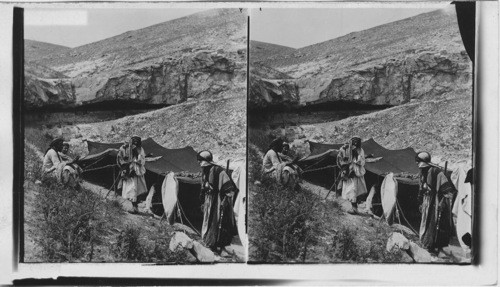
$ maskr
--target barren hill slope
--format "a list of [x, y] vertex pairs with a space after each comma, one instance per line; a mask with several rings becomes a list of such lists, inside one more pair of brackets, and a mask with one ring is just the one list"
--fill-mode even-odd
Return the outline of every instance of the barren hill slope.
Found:
[[299, 89], [301, 103], [312, 103], [339, 100], [378, 105], [396, 105], [408, 102], [412, 99], [428, 99], [438, 97], [448, 92], [470, 88], [472, 81], [472, 66], [463, 46], [458, 27], [454, 8], [451, 4], [448, 8], [418, 15], [410, 18], [386, 24], [358, 32], [354, 32], [344, 36], [286, 53], [272, 55], [262, 60], [267, 65], [295, 78]]
[[60, 54], [71, 49], [71, 48], [65, 46], [59, 45], [38, 41], [26, 39], [24, 41], [24, 55], [25, 61], [29, 61], [36, 60], [51, 54]]
[[45, 55], [35, 61], [40, 64], [62, 73], [71, 78], [77, 103], [121, 100], [151, 104], [175, 104], [186, 101], [189, 97], [205, 99], [244, 96], [245, 92], [246, 66], [246, 11], [237, 9], [214, 9], [176, 19], [141, 29], [124, 33], [110, 38], [64, 51], [62, 53]]
[[179, 148], [187, 145], [192, 146], [197, 152], [207, 148], [214, 154], [215, 160], [230, 159], [244, 159], [246, 152], [246, 101], [243, 97], [212, 100], [194, 101], [164, 108], [150, 112], [129, 116], [115, 120], [89, 124], [83, 124], [52, 129], [50, 133], [54, 136], [62, 136], [71, 143], [77, 154], [85, 154], [86, 150], [85, 139], [101, 142], [122, 142], [128, 140], [133, 135], [137, 135], [143, 138], [151, 137], [157, 142], [167, 148]]
[[[470, 168], [472, 159], [472, 97], [468, 95], [458, 97], [454, 94], [447, 94], [440, 99], [421, 102], [416, 101], [377, 112], [351, 117], [338, 121], [291, 127], [287, 128], [287, 136], [290, 141], [296, 140], [295, 142], [298, 147], [306, 148], [304, 140], [307, 139], [318, 142], [333, 143], [344, 143], [354, 136], [358, 136], [365, 140], [372, 138], [381, 145], [389, 149], [402, 149], [411, 147], [418, 151], [427, 151], [432, 154], [433, 162], [443, 165], [445, 161], [449, 161], [450, 169], [460, 165]], [[281, 131], [273, 131], [279, 134]]]
[[280, 55], [295, 51], [297, 49], [289, 47], [275, 44], [273, 44], [254, 40], [250, 40], [250, 62], [260, 62], [271, 57], [275, 56], [279, 57]]

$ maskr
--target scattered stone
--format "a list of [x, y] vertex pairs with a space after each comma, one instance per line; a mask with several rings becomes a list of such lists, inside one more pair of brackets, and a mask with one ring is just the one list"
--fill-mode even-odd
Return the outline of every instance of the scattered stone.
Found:
[[386, 250], [390, 252], [397, 250], [403, 250], [416, 262], [422, 263], [425, 262], [431, 262], [432, 258], [430, 253], [423, 248], [419, 246], [415, 243], [409, 240], [403, 235], [401, 233], [393, 232], [389, 238], [386, 246]]
[[189, 249], [193, 248], [193, 240], [190, 238], [185, 234], [181, 232], [175, 232], [170, 242], [169, 247], [170, 250], [173, 251], [177, 250], [180, 247], [185, 249]]
[[193, 246], [191, 250], [193, 254], [197, 259], [200, 262], [214, 262], [216, 259], [215, 254], [209, 249], [205, 247], [200, 243], [196, 241], [193, 241]]
[[422, 248], [415, 243], [414, 242], [410, 242], [410, 246], [409, 255], [417, 262], [431, 262], [431, 254], [426, 250]]

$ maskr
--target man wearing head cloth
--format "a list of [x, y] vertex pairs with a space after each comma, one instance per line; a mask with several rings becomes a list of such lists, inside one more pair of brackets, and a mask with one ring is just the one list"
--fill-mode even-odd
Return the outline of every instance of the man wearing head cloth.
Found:
[[419, 191], [419, 202], [421, 202], [421, 212], [422, 214], [419, 234], [422, 245], [430, 252], [436, 254], [442, 248], [449, 244], [449, 240], [453, 233], [452, 204], [453, 194], [455, 191], [453, 185], [439, 167], [431, 162], [431, 155], [426, 151], [417, 153], [415, 160], [417, 165], [420, 170]]
[[63, 161], [59, 154], [62, 151], [63, 147], [64, 140], [61, 138], [56, 138], [50, 143], [49, 147], [46, 151], [43, 161], [43, 167], [42, 167], [44, 176], [45, 175], [49, 175], [54, 174], [54, 172], [57, 168], [58, 165]]
[[141, 138], [137, 136], [133, 136], [129, 142], [120, 147], [117, 157], [117, 162], [121, 170], [120, 175], [120, 181], [117, 188], [122, 188], [122, 197], [123, 197], [131, 201], [133, 206], [131, 213], [138, 213], [138, 196], [147, 193], [147, 188], [145, 178], [146, 169], [145, 168], [145, 153], [142, 147], [142, 143]]
[[277, 138], [271, 142], [270, 146], [263, 159], [263, 165], [264, 173], [265, 173], [274, 177], [278, 165], [282, 163], [282, 159], [280, 158], [279, 153], [281, 153], [283, 149], [283, 141], [281, 138]]
[[233, 198], [238, 189], [227, 173], [225, 169], [217, 165], [213, 161], [213, 157], [211, 152], [206, 150], [198, 153], [197, 158], [202, 170], [202, 191], [203, 209], [202, 238], [206, 246], [220, 254], [225, 247], [231, 243], [233, 237], [236, 233], [236, 227], [233, 206]]
[[365, 156], [364, 151], [361, 147], [361, 138], [357, 137], [353, 137], [350, 142], [347, 148], [348, 150], [342, 155], [348, 158], [341, 158], [345, 161], [349, 168], [347, 176], [342, 182], [342, 197], [350, 202], [351, 202], [352, 207], [347, 213], [353, 214], [357, 214], [357, 200], [358, 196], [367, 193], [366, 183], [364, 177], [366, 171], [364, 167], [365, 163]]

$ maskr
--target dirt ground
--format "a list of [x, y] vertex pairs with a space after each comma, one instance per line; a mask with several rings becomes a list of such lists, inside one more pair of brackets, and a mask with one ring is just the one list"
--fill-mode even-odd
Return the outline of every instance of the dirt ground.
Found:
[[[110, 245], [112, 245], [118, 235], [127, 228], [132, 227], [140, 231], [141, 237], [146, 238], [153, 238], [157, 237], [160, 229], [162, 229], [162, 234], [167, 234], [171, 235], [177, 231], [183, 231], [184, 228], [178, 224], [171, 226], [165, 221], [154, 217], [146, 208], [145, 202], [139, 203], [139, 214], [131, 214], [126, 211], [131, 210], [132, 206], [130, 202], [103, 187], [83, 181], [82, 187], [91, 191], [96, 194], [100, 195], [102, 200], [100, 203], [102, 207], [100, 210], [105, 212], [106, 223], [103, 229], [105, 234], [101, 234], [104, 239], [95, 249], [95, 255], [92, 262], [115, 262], [116, 260], [111, 251]], [[35, 205], [36, 198], [39, 192], [39, 185], [26, 179], [24, 186], [24, 262], [46, 262], [41, 247], [37, 242], [40, 233], [39, 228], [42, 218], [37, 212]], [[228, 263], [235, 262], [244, 262], [245, 254], [242, 244], [236, 235], [232, 244], [226, 248], [228, 252], [223, 252], [220, 257], [216, 257], [216, 261]], [[188, 254], [186, 263], [196, 263], [196, 259], [192, 255]], [[200, 237], [190, 234], [189, 236], [196, 240], [201, 241]], [[33, 149], [37, 149], [33, 144], [27, 143], [27, 147]], [[37, 150], [38, 156], [42, 156], [41, 152]]]
[[[360, 212], [357, 216], [346, 213], [352, 207], [349, 202], [338, 196], [333, 191], [329, 193], [328, 189], [318, 186], [308, 182], [303, 182], [301, 187], [312, 192], [318, 196], [318, 200], [326, 202], [337, 202], [338, 210], [330, 212], [325, 219], [330, 218], [328, 226], [333, 230], [337, 229], [339, 221], [350, 226], [356, 227], [361, 241], [372, 242], [377, 239], [377, 233], [386, 232], [386, 233], [395, 232], [403, 233], [407, 238], [418, 244], [418, 235], [407, 233], [407, 229], [402, 230], [396, 225], [390, 226], [382, 219], [375, 217], [364, 210], [364, 202], [358, 206]], [[464, 251], [460, 246], [456, 236], [451, 239], [450, 245], [446, 247], [435, 257], [432, 260], [437, 263], [470, 263], [470, 258], [466, 255]], [[411, 262], [408, 257], [404, 256], [404, 262]]]

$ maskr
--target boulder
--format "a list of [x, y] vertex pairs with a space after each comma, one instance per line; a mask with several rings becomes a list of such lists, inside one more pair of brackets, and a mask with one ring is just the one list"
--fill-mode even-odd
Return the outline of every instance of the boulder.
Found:
[[189, 249], [193, 248], [193, 243], [194, 241], [185, 234], [181, 232], [175, 232], [175, 233], [172, 238], [169, 245], [169, 250], [174, 251], [180, 247], [181, 248], [185, 249]]
[[399, 250], [403, 250], [416, 262], [420, 263], [431, 262], [432, 260], [431, 254], [423, 248], [419, 246], [415, 243], [407, 239], [402, 233], [393, 232], [389, 238], [385, 249], [389, 252], [393, 252]]
[[196, 241], [193, 241], [193, 246], [191, 250], [191, 251], [195, 257], [196, 257], [199, 262], [211, 263], [215, 261], [216, 257], [214, 253], [209, 249], [204, 246], [200, 243]]
[[419, 246], [415, 243], [414, 242], [410, 242], [410, 247], [408, 251], [407, 250], [408, 253], [415, 261], [420, 263], [431, 262], [432, 260], [431, 254], [426, 250]]
[[395, 232], [390, 235], [386, 245], [386, 250], [389, 252], [393, 252], [396, 250], [408, 250], [410, 247], [410, 242], [404, 235], [400, 233]]

